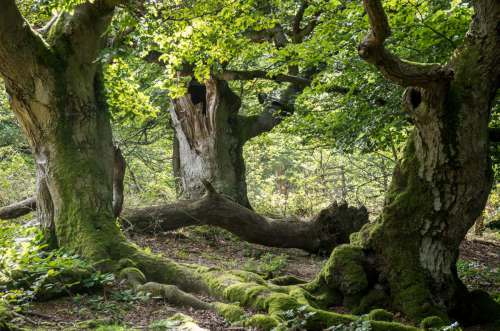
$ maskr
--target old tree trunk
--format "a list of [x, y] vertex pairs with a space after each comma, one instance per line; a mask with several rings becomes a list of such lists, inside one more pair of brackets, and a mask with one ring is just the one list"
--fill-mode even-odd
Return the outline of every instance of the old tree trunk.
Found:
[[[102, 41], [100, 36], [105, 30], [111, 18], [112, 8], [84, 5], [76, 9], [74, 14], [62, 13], [51, 24], [44, 38], [30, 29], [22, 20], [12, 1], [5, 1], [7, 19], [2, 17], [3, 24], [11, 24], [2, 31], [2, 39], [9, 37], [8, 31], [24, 42], [13, 40], [2, 40], [2, 58], [1, 71], [13, 110], [31, 146], [37, 168], [37, 197], [38, 217], [52, 241], [58, 245], [82, 251], [91, 258], [104, 258], [108, 255], [103, 247], [91, 243], [103, 241], [113, 224], [112, 197], [113, 149], [109, 116], [102, 102], [99, 65], [95, 60]], [[15, 56], [9, 53], [17, 50]], [[82, 52], [79, 47], [86, 48]]]
[[[103, 269], [114, 270], [133, 264], [142, 269], [148, 279], [166, 282], [197, 291], [206, 286], [194, 281], [195, 277], [184, 268], [168, 260], [145, 254], [126, 241], [116, 223], [115, 214], [119, 213], [123, 199], [120, 194], [113, 194], [113, 189], [119, 193], [124, 170], [119, 151], [113, 148], [109, 114], [102, 94], [100, 67], [97, 58], [104, 40], [104, 34], [111, 20], [114, 8], [120, 1], [97, 0], [79, 5], [70, 13], [62, 12], [39, 33], [34, 31], [21, 15], [14, 0], [0, 0], [0, 73], [5, 83], [11, 106], [31, 146], [37, 168], [37, 202], [38, 217], [45, 231], [46, 237], [54, 245], [79, 254]], [[35, 202], [30, 199], [22, 203], [22, 209], [32, 208]]]
[[247, 189], [245, 167], [243, 156], [243, 146], [250, 139], [262, 133], [270, 130], [293, 112], [294, 98], [304, 87], [291, 84], [283, 93], [279, 100], [271, 99], [265, 96], [260, 100], [265, 110], [260, 115], [254, 116], [248, 116], [240, 115], [241, 101], [238, 95], [233, 92], [226, 80], [215, 77], [201, 84], [193, 79], [188, 87], [188, 93], [184, 96], [173, 101], [174, 105], [170, 110], [176, 137], [173, 154], [174, 166], [174, 174], [177, 179], [181, 198], [191, 200], [200, 198], [206, 193], [202, 180], [209, 181], [217, 191], [229, 197], [241, 205], [250, 208], [250, 203], [247, 196]]
[[199, 199], [206, 192], [201, 180], [209, 180], [218, 191], [222, 192], [244, 206], [250, 207], [247, 195], [247, 189], [245, 175], [245, 165], [242, 153], [245, 140], [238, 127], [238, 113], [241, 103], [239, 98], [229, 87], [226, 81], [210, 80], [203, 84], [191, 82], [186, 95], [174, 101], [174, 106], [171, 110], [171, 115], [177, 139], [174, 150], [174, 159], [177, 163], [175, 174], [179, 182], [180, 196], [187, 199]]
[[392, 185], [388, 193], [382, 216], [374, 223], [367, 225], [351, 239], [351, 245], [342, 246], [334, 250], [328, 264], [319, 278], [317, 286], [326, 286], [340, 291], [346, 304], [360, 307], [385, 302], [415, 319], [431, 315], [450, 316], [466, 322], [499, 318], [500, 307], [491, 300], [486, 293], [478, 292], [469, 293], [458, 277], [456, 266], [461, 242], [484, 208], [492, 183], [492, 173], [489, 158], [488, 124], [493, 100], [499, 84], [500, 70], [500, 29], [500, 2], [493, 0], [473, 1], [475, 14], [463, 46], [457, 50], [446, 65], [420, 64], [401, 60], [384, 48], [384, 42], [390, 33], [388, 22], [380, 1], [364, 0], [372, 30], [359, 47], [359, 54], [367, 61], [377, 66], [384, 76], [407, 88], [404, 98], [404, 106], [415, 123], [414, 131], [408, 138], [404, 160], [394, 173]]

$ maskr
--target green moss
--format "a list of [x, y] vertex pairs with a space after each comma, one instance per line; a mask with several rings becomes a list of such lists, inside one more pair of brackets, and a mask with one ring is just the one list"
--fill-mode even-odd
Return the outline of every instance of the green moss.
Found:
[[166, 319], [155, 321], [148, 326], [148, 330], [156, 331], [160, 331], [175, 330], [181, 331], [200, 330], [200, 329], [193, 319], [191, 317], [181, 313], [178, 313]]
[[121, 280], [125, 281], [134, 288], [146, 282], [146, 278], [145, 276], [138, 268], [134, 267], [126, 267], [120, 271], [118, 275], [118, 279]]
[[79, 330], [96, 329], [100, 327], [108, 326], [113, 325], [113, 322], [109, 319], [90, 319], [92, 320], [87, 320], [76, 323], [75, 328], [75, 329]]
[[193, 307], [192, 308], [200, 310], [213, 310], [214, 307], [209, 303], [205, 302], [190, 294], [182, 291], [176, 286], [163, 284], [152, 282], [147, 283], [137, 287], [137, 291], [146, 293], [150, 293], [154, 297], [164, 298], [167, 302], [179, 306]]
[[255, 328], [260, 331], [269, 331], [278, 326], [280, 321], [274, 317], [273, 317], [266, 315], [261, 314], [257, 314], [245, 319], [242, 323], [242, 325], [246, 327], [250, 327]]
[[371, 320], [382, 321], [387, 321], [391, 322], [394, 318], [394, 314], [386, 310], [382, 309], [374, 309], [368, 314], [368, 318]]
[[224, 297], [233, 302], [239, 302], [244, 305], [248, 305], [254, 308], [262, 310], [266, 308], [265, 301], [266, 295], [271, 294], [271, 291], [266, 286], [260, 285], [253, 283], [236, 283], [228, 286], [224, 291]]
[[124, 269], [128, 267], [137, 267], [137, 263], [129, 258], [123, 258], [119, 260], [116, 266], [117, 269], [119, 270]]
[[136, 329], [131, 329], [123, 326], [117, 325], [110, 325], [106, 326], [101, 326], [95, 329], [95, 331], [132, 331]]
[[245, 311], [240, 307], [238, 305], [222, 303], [217, 301], [214, 305], [216, 311], [228, 321], [232, 323], [237, 322], [243, 319], [245, 315]]
[[353, 311], [354, 314], [359, 315], [368, 312], [372, 309], [378, 307], [386, 307], [390, 305], [389, 298], [383, 290], [376, 289], [372, 289], [369, 293], [362, 298], [359, 304]]
[[399, 323], [382, 321], [372, 321], [371, 323], [372, 331], [421, 331], [421, 329], [412, 326], [404, 325]]
[[331, 326], [335, 325], [344, 324], [348, 324], [351, 322], [356, 320], [357, 318], [356, 316], [348, 314], [340, 314], [323, 310], [317, 309], [308, 309], [308, 312], [312, 312], [315, 314], [307, 319], [307, 330], [323, 330]]
[[344, 295], [354, 295], [362, 292], [367, 289], [368, 285], [367, 277], [363, 267], [364, 253], [360, 247], [349, 245], [340, 245], [334, 249], [327, 263], [322, 270], [322, 275], [327, 285], [332, 288], [338, 288]]
[[270, 282], [276, 285], [282, 286], [287, 285], [295, 285], [302, 284], [306, 283], [306, 281], [302, 279], [296, 277], [292, 275], [284, 275], [286, 276], [282, 276], [271, 279]]
[[429, 330], [435, 328], [440, 328], [444, 326], [446, 326], [447, 323], [441, 318], [437, 316], [431, 316], [424, 318], [420, 323], [420, 327], [425, 330]]

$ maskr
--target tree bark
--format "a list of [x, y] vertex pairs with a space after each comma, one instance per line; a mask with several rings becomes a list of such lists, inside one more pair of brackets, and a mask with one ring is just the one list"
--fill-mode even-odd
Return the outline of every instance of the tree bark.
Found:
[[38, 217], [49, 242], [74, 251], [93, 261], [110, 258], [113, 245], [121, 238], [113, 213], [113, 165], [114, 155], [109, 114], [102, 94], [101, 71], [97, 58], [103, 44], [103, 35], [110, 22], [115, 2], [102, 0], [78, 5], [71, 14], [67, 12], [60, 13], [45, 36], [34, 33], [23, 18], [12, 0], [2, 0], [2, 11], [0, 21], [0, 70], [12, 108], [30, 144], [37, 168], [37, 195]]
[[357, 231], [368, 222], [368, 213], [364, 207], [357, 208], [349, 207], [344, 203], [340, 205], [333, 204], [308, 221], [303, 221], [295, 217], [290, 217], [286, 219], [270, 219], [260, 215], [251, 210], [246, 208], [211, 189], [207, 195], [200, 199], [192, 201], [181, 201], [174, 204], [125, 210], [121, 217], [125, 226], [131, 226], [133, 232], [143, 232], [170, 231], [189, 226], [207, 225], [216, 226], [227, 230], [248, 242], [274, 247], [291, 248], [298, 248], [313, 253], [329, 253], [333, 247], [349, 241], [349, 235]]
[[0, 219], [12, 219], [17, 218], [32, 212], [36, 210], [36, 198], [30, 197], [19, 202], [0, 208]]
[[180, 197], [189, 200], [201, 198], [206, 191], [201, 180], [206, 180], [212, 183], [216, 190], [226, 195], [243, 206], [251, 208], [247, 195], [246, 175], [245, 164], [242, 153], [244, 144], [250, 139], [262, 133], [270, 130], [293, 112], [293, 99], [303, 87], [296, 87], [292, 86], [287, 89], [280, 100], [274, 100], [263, 97], [262, 102], [265, 109], [260, 116], [243, 116], [238, 114], [241, 104], [240, 98], [231, 89], [225, 80], [212, 79], [202, 84], [192, 80], [188, 88], [188, 94], [174, 101], [174, 105], [170, 111], [176, 135], [173, 158], [176, 163], [174, 164], [180, 183]]
[[488, 151], [488, 125], [492, 103], [500, 79], [500, 45], [498, 31], [498, 18], [500, 14], [500, 2], [492, 0], [474, 1], [475, 14], [463, 46], [457, 50], [447, 65], [421, 64], [401, 60], [384, 48], [384, 40], [390, 33], [389, 25], [380, 1], [364, 0], [372, 30], [359, 48], [360, 55], [367, 61], [376, 65], [387, 78], [407, 87], [403, 102], [415, 125], [413, 133], [409, 136], [404, 158], [396, 168], [381, 217], [375, 222], [364, 227], [351, 241], [352, 245], [335, 249], [318, 285], [337, 289], [342, 293], [344, 302], [354, 306], [367, 306], [371, 299], [385, 297], [394, 308], [417, 320], [430, 315], [455, 318], [465, 323], [490, 320], [500, 317], [500, 306], [481, 292], [469, 293], [458, 277], [456, 266], [461, 241], [484, 209], [492, 182], [492, 174]]
[[171, 115], [177, 139], [175, 152], [178, 151], [179, 155], [174, 155], [174, 159], [178, 161], [178, 170], [181, 187], [181, 197], [187, 199], [197, 199], [202, 197], [205, 191], [201, 181], [206, 180], [210, 181], [218, 191], [222, 192], [244, 206], [250, 207], [246, 189], [245, 166], [242, 154], [244, 141], [239, 133], [237, 116], [241, 103], [238, 96], [233, 93], [225, 81], [210, 80], [203, 85], [195, 82], [191, 83], [188, 89], [188, 94], [174, 101], [174, 106], [171, 110]]

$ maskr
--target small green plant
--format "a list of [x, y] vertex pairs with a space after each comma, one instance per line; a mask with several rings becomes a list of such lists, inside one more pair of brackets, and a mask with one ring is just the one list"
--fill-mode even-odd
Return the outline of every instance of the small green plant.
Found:
[[330, 327], [324, 331], [372, 331], [372, 328], [370, 320], [368, 320], [368, 316], [366, 315], [362, 315], [358, 320], [354, 321], [347, 325], [348, 324], [342, 324]]
[[34, 299], [48, 299], [66, 294], [73, 295], [78, 292], [87, 291], [91, 289], [108, 286], [114, 282], [114, 275], [110, 273], [102, 273], [94, 269], [92, 265], [81, 259], [77, 255], [61, 250], [48, 250], [47, 245], [44, 244], [41, 231], [37, 228], [31, 227], [25, 227], [18, 224], [14, 224], [0, 230], [0, 300], [13, 307], [22, 311]]
[[298, 331], [307, 330], [306, 328], [308, 320], [316, 314], [315, 312], [308, 311], [308, 306], [305, 305], [295, 309], [291, 309], [284, 312], [281, 315], [285, 322], [280, 323], [277, 327], [273, 328], [273, 331], [279, 331], [283, 330], [294, 331]]
[[280, 275], [288, 263], [288, 257], [286, 254], [274, 255], [271, 253], [265, 253], [257, 260], [253, 258], [248, 259], [244, 265], [244, 269], [248, 271], [258, 273], [262, 275], [266, 278], [272, 278]]

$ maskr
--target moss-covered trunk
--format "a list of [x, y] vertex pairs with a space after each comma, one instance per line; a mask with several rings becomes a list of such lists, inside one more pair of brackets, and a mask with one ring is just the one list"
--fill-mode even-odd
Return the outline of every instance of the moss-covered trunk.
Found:
[[206, 192], [201, 180], [209, 180], [217, 191], [227, 195], [243, 206], [250, 207], [247, 192], [245, 166], [242, 153], [245, 140], [240, 131], [238, 117], [241, 102], [238, 96], [232, 92], [226, 81], [209, 80], [203, 85], [194, 81], [189, 84], [188, 94], [174, 101], [174, 107], [170, 110], [177, 139], [174, 158], [177, 162], [177, 173], [180, 185], [180, 197], [188, 199], [199, 199]]
[[464, 45], [454, 55], [446, 66], [416, 64], [397, 59], [383, 47], [383, 37], [389, 35], [386, 18], [379, 1], [365, 0], [365, 7], [370, 17], [372, 32], [360, 47], [360, 53], [367, 61], [376, 64], [385, 76], [407, 87], [403, 101], [404, 107], [416, 126], [408, 139], [403, 161], [395, 170], [382, 214], [377, 221], [366, 226], [351, 238], [351, 245], [335, 249], [329, 262], [315, 284], [319, 288], [326, 286], [339, 295], [344, 303], [362, 310], [374, 304], [387, 304], [417, 320], [429, 315], [450, 316], [465, 322], [500, 318], [500, 307], [481, 292], [469, 293], [458, 277], [456, 267], [460, 244], [485, 206], [492, 183], [492, 174], [489, 156], [488, 125], [492, 103], [498, 83], [500, 50], [497, 27], [500, 5], [492, 1], [480, 1]]
[[[109, 114], [102, 93], [100, 65], [97, 59], [103, 40], [103, 34], [110, 22], [113, 7], [102, 1], [94, 4], [87, 3], [77, 6], [72, 13], [63, 12], [58, 15], [44, 36], [35, 35], [37, 44], [31, 51], [36, 57], [18, 68], [20, 72], [24, 66], [29, 66], [29, 74], [14, 79], [10, 76], [4, 76], [6, 89], [10, 97], [11, 106], [31, 146], [37, 168], [37, 195], [38, 217], [51, 243], [79, 253], [93, 261], [109, 259], [116, 240], [122, 239], [113, 214], [113, 178], [114, 154]], [[20, 15], [13, 6], [13, 15]], [[30, 33], [29, 27], [25, 32]]]

